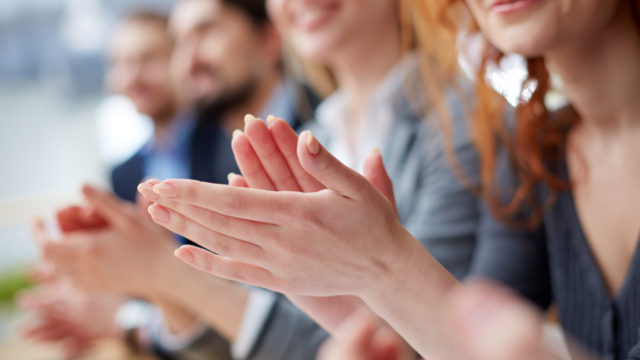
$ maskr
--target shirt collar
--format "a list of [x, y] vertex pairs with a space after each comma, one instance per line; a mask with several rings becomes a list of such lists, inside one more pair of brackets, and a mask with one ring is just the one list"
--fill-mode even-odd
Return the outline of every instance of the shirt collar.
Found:
[[[377, 86], [367, 107], [367, 114], [376, 114], [379, 110], [391, 107], [395, 107], [400, 99], [404, 98], [406, 95], [403, 87], [405, 80], [417, 70], [419, 60], [417, 54], [413, 52], [408, 54], [395, 64], [382, 81]], [[322, 125], [329, 129], [335, 129], [341, 126], [348, 113], [347, 114], [349, 101], [346, 94], [342, 90], [338, 90], [323, 101], [318, 107], [316, 113], [316, 120]]]
[[173, 118], [168, 126], [165, 133], [165, 138], [160, 142], [154, 135], [148, 142], [143, 149], [143, 155], [149, 155], [161, 152], [176, 152], [181, 150], [189, 141], [190, 136], [194, 130], [196, 121], [192, 113], [180, 113]]

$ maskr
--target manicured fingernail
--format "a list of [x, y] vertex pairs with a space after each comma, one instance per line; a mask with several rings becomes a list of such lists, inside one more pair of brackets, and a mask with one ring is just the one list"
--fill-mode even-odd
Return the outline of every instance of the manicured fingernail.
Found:
[[172, 185], [164, 182], [153, 186], [153, 192], [154, 192], [164, 197], [169, 197], [169, 198], [177, 196], [177, 192], [176, 188]]
[[308, 131], [307, 146], [307, 147], [309, 151], [312, 155], [317, 155], [320, 151], [320, 144], [311, 131]]
[[184, 262], [190, 264], [195, 264], [195, 258], [193, 254], [188, 250], [179, 248], [174, 251], [174, 256], [178, 257], [180, 259]]
[[169, 211], [160, 205], [154, 204], [148, 208], [148, 211], [154, 221], [161, 223], [169, 223], [170, 219], [171, 219], [171, 215]]
[[230, 172], [227, 177], [228, 181], [230, 182], [233, 177], [238, 175], [232, 172]]
[[235, 139], [242, 134], [242, 131], [238, 129], [236, 129], [232, 134], [232, 139]]
[[246, 125], [250, 122], [256, 119], [254, 115], [250, 114], [246, 114], [248, 115], [245, 115], [244, 119], [245, 125]]
[[267, 118], [267, 122], [270, 126], [276, 119], [277, 118], [273, 115], [269, 115]]
[[161, 199], [161, 197], [153, 191], [153, 186], [148, 183], [142, 183], [138, 185], [138, 192], [144, 196], [144, 198], [150, 201], [157, 201]]

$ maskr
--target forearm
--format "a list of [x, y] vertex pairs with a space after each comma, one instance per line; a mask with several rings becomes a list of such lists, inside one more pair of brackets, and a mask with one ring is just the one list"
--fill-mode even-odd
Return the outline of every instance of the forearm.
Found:
[[[397, 262], [389, 265], [389, 272], [385, 279], [377, 282], [373, 291], [362, 293], [362, 298], [369, 307], [386, 321], [415, 349], [425, 358], [463, 359], [462, 355], [458, 353], [455, 346], [447, 338], [445, 328], [446, 324], [442, 316], [446, 311], [448, 296], [452, 290], [463, 286], [416, 241], [416, 245], [403, 256], [407, 261]], [[407, 233], [402, 236], [412, 236]]]
[[354, 313], [368, 307], [360, 298], [352, 296], [319, 297], [301, 296], [289, 296], [289, 300], [316, 322], [329, 333], [333, 334], [340, 325]]

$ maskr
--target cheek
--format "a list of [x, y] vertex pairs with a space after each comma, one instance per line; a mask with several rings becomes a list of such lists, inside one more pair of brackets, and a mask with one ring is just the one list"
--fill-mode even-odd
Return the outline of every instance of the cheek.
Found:
[[278, 28], [281, 33], [286, 33], [290, 25], [290, 20], [287, 15], [286, 3], [290, 0], [267, 0], [267, 9], [270, 19], [274, 25]]

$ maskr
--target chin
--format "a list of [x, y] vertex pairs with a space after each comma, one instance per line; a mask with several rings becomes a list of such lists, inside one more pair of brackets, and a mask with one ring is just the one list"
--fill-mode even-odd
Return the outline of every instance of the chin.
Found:
[[526, 27], [518, 27], [510, 29], [501, 29], [491, 32], [499, 36], [492, 36], [491, 39], [492, 44], [505, 53], [512, 53], [519, 54], [526, 57], [537, 57], [542, 56], [555, 46], [559, 36], [548, 28], [540, 28], [534, 29]]

